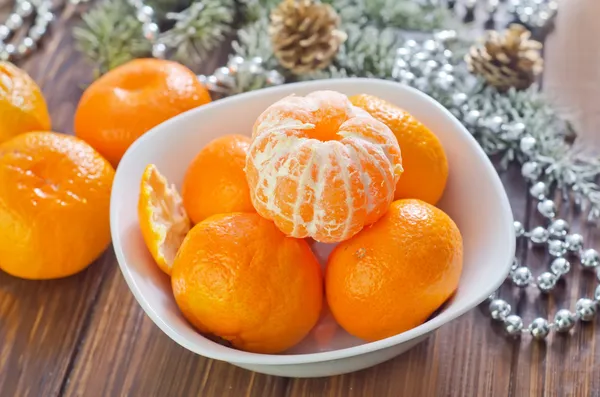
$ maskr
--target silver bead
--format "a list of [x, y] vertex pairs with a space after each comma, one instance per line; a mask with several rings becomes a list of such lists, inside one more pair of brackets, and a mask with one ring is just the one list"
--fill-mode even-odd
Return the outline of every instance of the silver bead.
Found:
[[429, 39], [430, 40], [425, 40], [422, 44], [423, 49], [429, 52], [433, 52], [434, 51], [440, 47], [440, 44], [433, 40]]
[[285, 81], [285, 79], [283, 75], [276, 70], [271, 70], [266, 73], [266, 83], [272, 86], [282, 85]]
[[520, 141], [520, 150], [526, 154], [531, 154], [535, 148], [537, 142], [535, 138], [534, 137], [530, 135], [525, 135], [527, 136], [522, 137]]
[[566, 309], [560, 309], [556, 314], [554, 318], [554, 322], [557, 332], [567, 332], [575, 326], [576, 319], [575, 315]]
[[150, 23], [145, 23], [143, 26], [143, 34], [146, 39], [150, 41], [155, 41], [159, 32], [159, 28], [157, 24], [152, 22]]
[[428, 59], [429, 57], [426, 53], [422, 52], [416, 52], [418, 53], [414, 54], [411, 60], [412, 61], [414, 61], [415, 65], [420, 65]]
[[594, 297], [594, 299], [596, 302], [600, 302], [600, 285], [598, 285], [595, 290]]
[[567, 249], [572, 252], [577, 252], [582, 249], [583, 245], [583, 236], [579, 234], [575, 233], [576, 234], [570, 234], [566, 236], [565, 241], [567, 245]]
[[38, 9], [38, 14], [36, 18], [36, 23], [37, 23], [39, 19], [40, 23], [41, 25], [42, 23], [46, 25], [53, 21], [54, 17], [53, 13], [49, 11], [42, 12], [41, 9]]
[[600, 267], [597, 267], [596, 269], [596, 273], [598, 281], [600, 282]]
[[567, 222], [565, 220], [561, 219], [557, 219], [552, 222], [548, 228], [548, 230], [551, 236], [558, 238], [565, 238], [569, 230], [569, 226]]
[[10, 29], [6, 26], [4, 25], [0, 25], [0, 41], [2, 41], [9, 37], [11, 33]]
[[6, 50], [1, 44], [0, 47], [0, 61], [8, 61], [10, 57], [10, 56]]
[[408, 66], [407, 62], [404, 59], [400, 58], [396, 58], [395, 60], [394, 67], [398, 69], [399, 70], [397, 71], [406, 69]]
[[582, 298], [577, 301], [576, 306], [576, 311], [582, 321], [590, 321], [593, 319], [596, 312], [596, 305], [594, 301], [590, 299], [586, 298]]
[[10, 43], [5, 45], [5, 52], [7, 53], [9, 58], [13, 56], [16, 52], [16, 47], [14, 44]]
[[474, 126], [478, 123], [481, 116], [480, 112], [477, 110], [471, 110], [465, 115], [464, 119], [465, 123], [470, 124], [468, 125]]
[[425, 75], [429, 75], [430, 74], [439, 66], [437, 62], [434, 60], [431, 60], [427, 61], [422, 69], [422, 73]]
[[551, 256], [556, 257], [560, 257], [564, 255], [567, 251], [566, 245], [563, 241], [554, 239], [548, 241], [548, 251]]
[[165, 58], [167, 50], [167, 47], [164, 43], [158, 42], [152, 46], [152, 55], [154, 58], [163, 59]]
[[520, 122], [515, 122], [517, 123], [512, 123], [503, 125], [503, 130], [505, 134], [507, 139], [512, 139], [510, 140], [519, 139], [524, 132], [525, 130], [525, 126], [524, 124]]
[[219, 85], [227, 87], [233, 87], [235, 84], [235, 79], [230, 73], [230, 69], [227, 67], [219, 67], [213, 74], [214, 77]]
[[6, 27], [12, 31], [15, 31], [22, 27], [23, 23], [23, 20], [21, 16], [17, 14], [13, 13], [14, 14], [10, 14], [5, 23]]
[[201, 74], [196, 76], [198, 80], [202, 85], [206, 86], [208, 82], [208, 79], [206, 75]]
[[455, 79], [455, 78], [447, 73], [443, 71], [442, 71], [438, 73], [438, 74], [435, 81], [436, 85], [443, 90], [449, 90], [453, 83], [454, 85]]
[[494, 299], [489, 306], [489, 310], [492, 318], [496, 320], [503, 320], [510, 314], [511, 308], [510, 304], [505, 301], [501, 299]]
[[452, 95], [452, 103], [455, 107], [459, 107], [465, 103], [468, 99], [468, 97], [466, 93], [461, 92], [457, 92]]
[[508, 334], [512, 336], [517, 336], [521, 334], [523, 327], [523, 322], [521, 318], [517, 315], [509, 315], [504, 321], [505, 329]]
[[409, 40], [408, 40], [404, 43], [404, 47], [411, 50], [417, 48], [418, 45], [416, 41], [411, 39]]
[[541, 215], [542, 215], [547, 218], [553, 218], [556, 214], [556, 207], [554, 201], [547, 199], [538, 203], [537, 208]]
[[518, 221], [514, 221], [513, 224], [515, 235], [516, 237], [520, 237], [524, 235], [525, 234], [525, 230], [523, 225], [522, 223]]
[[22, 56], [24, 56], [30, 54], [35, 47], [35, 42], [29, 37], [25, 37], [22, 41], [17, 47], [17, 53]]
[[549, 232], [543, 227], [542, 226], [538, 226], [531, 230], [529, 237], [531, 241], [535, 244], [543, 244], [547, 241], [549, 236]]
[[28, 1], [20, 0], [22, 1], [17, 1], [15, 9], [15, 11], [20, 17], [25, 18], [29, 17], [32, 13], [33, 12], [33, 8], [32, 4]]
[[570, 270], [571, 266], [570, 267], [570, 262], [564, 258], [560, 257], [554, 259], [551, 264], [551, 269], [552, 273], [556, 275], [557, 277], [561, 277], [567, 274]]
[[557, 280], [557, 276], [552, 273], [548, 272], [545, 272], [538, 276], [537, 281], [538, 288], [543, 292], [548, 292], [552, 290], [555, 286]]
[[444, 64], [441, 68], [442, 71], [448, 73], [448, 74], [452, 74], [454, 71], [454, 67], [450, 64]]
[[521, 172], [523, 177], [528, 180], [533, 181], [538, 180], [542, 173], [542, 170], [540, 166], [537, 162], [533, 161], [528, 161], [522, 165]]
[[253, 74], [258, 74], [263, 72], [263, 59], [260, 57], [254, 57], [250, 59], [249, 68], [249, 72]]
[[407, 60], [410, 56], [411, 52], [409, 48], [403, 47], [401, 47], [396, 50], [396, 56], [401, 59], [403, 60]]
[[442, 43], [454, 40], [458, 37], [457, 32], [454, 30], [444, 30], [438, 32], [434, 34], [434, 39], [435, 39]]
[[416, 77], [412, 72], [408, 71], [402, 71], [400, 75], [401, 77], [401, 81], [406, 84], [412, 84]]
[[493, 117], [489, 119], [484, 122], [484, 125], [488, 128], [494, 133], [499, 133], [504, 122], [503, 118], [500, 116], [493, 116]]
[[230, 58], [227, 64], [227, 66], [230, 70], [231, 74], [236, 74], [245, 62], [244, 58], [240, 56], [235, 56]]
[[546, 338], [550, 330], [549, 325], [547, 320], [543, 318], [537, 318], [533, 320], [528, 329], [533, 337], [540, 340]]
[[600, 263], [600, 254], [594, 249], [587, 249], [581, 253], [581, 264], [586, 268], [593, 268], [597, 267]]
[[529, 191], [532, 197], [536, 198], [538, 200], [542, 200], [546, 197], [547, 189], [547, 188], [545, 183], [540, 181], [541, 182], [537, 182], [532, 185]]
[[513, 272], [511, 277], [514, 284], [521, 288], [526, 287], [533, 281], [533, 277], [531, 271], [526, 267], [519, 267]]
[[29, 31], [29, 36], [35, 41], [39, 40], [42, 36], [43, 37], [47, 30], [45, 26], [33, 26]]
[[151, 22], [154, 14], [154, 11], [151, 6], [145, 5], [143, 7], [139, 8], [137, 12], [136, 17], [140, 22], [145, 23]]

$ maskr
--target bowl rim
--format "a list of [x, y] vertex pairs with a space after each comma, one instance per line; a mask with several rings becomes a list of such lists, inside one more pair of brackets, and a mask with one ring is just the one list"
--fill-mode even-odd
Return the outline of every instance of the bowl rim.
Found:
[[126, 152], [117, 168], [113, 187], [123, 178], [132, 153], [152, 139], [183, 120], [192, 117], [197, 113], [210, 111], [213, 107], [251, 100], [266, 94], [281, 91], [287, 91], [294, 87], [314, 87], [317, 91], [326, 81], [327, 85], [350, 85], [357, 82], [381, 85], [386, 85], [390, 88], [403, 90], [411, 95], [419, 97], [442, 112], [449, 123], [462, 132], [463, 139], [470, 140], [478, 156], [483, 158], [487, 173], [493, 176], [492, 184], [501, 204], [501, 211], [510, 225], [507, 224], [509, 246], [503, 276], [494, 281], [487, 289], [481, 290], [471, 302], [443, 320], [444, 315], [437, 315], [421, 325], [399, 334], [380, 340], [342, 349], [323, 352], [299, 354], [264, 354], [247, 352], [230, 348], [217, 353], [207, 352], [194, 343], [189, 341], [162, 319], [148, 302], [136, 282], [125, 257], [125, 250], [118, 237], [119, 214], [117, 207], [116, 189], [112, 189], [110, 207], [110, 226], [114, 250], [120, 269], [131, 292], [144, 311], [157, 326], [174, 341], [188, 350], [208, 358], [242, 364], [267, 365], [288, 365], [313, 363], [337, 360], [370, 353], [397, 345], [434, 331], [443, 325], [461, 316], [481, 303], [500, 287], [509, 272], [516, 245], [512, 224], [513, 220], [512, 212], [505, 189], [491, 162], [481, 147], [460, 121], [438, 102], [427, 94], [401, 83], [386, 80], [369, 78], [343, 78], [291, 83], [235, 95], [186, 111], [154, 127], [135, 141]]

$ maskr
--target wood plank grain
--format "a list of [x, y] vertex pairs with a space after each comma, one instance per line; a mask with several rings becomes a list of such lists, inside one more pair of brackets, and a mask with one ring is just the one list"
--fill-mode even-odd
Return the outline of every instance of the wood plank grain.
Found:
[[16, 279], [0, 271], [0, 396], [51, 396], [58, 395], [64, 379], [69, 371], [75, 350], [80, 339], [84, 335], [89, 324], [88, 311], [95, 301], [105, 270], [113, 264], [114, 260], [111, 254], [106, 254], [85, 271], [75, 276], [60, 280], [39, 282]]
[[[511, 381], [511, 368], [513, 364], [515, 351], [512, 341], [506, 339], [500, 327], [492, 322], [487, 313], [487, 303], [482, 305], [443, 327], [430, 338], [405, 354], [378, 366], [357, 373], [322, 379], [296, 379], [290, 380], [288, 397], [331, 396], [470, 396], [485, 396], [506, 395]], [[508, 192], [516, 220], [525, 218], [526, 204], [525, 186], [517, 168], [513, 167], [501, 176]]]
[[287, 379], [255, 374], [228, 364], [203, 358], [184, 349], [168, 338], [144, 313], [131, 294], [119, 270], [111, 268], [109, 280], [103, 288], [91, 321], [88, 333], [79, 350], [66, 386], [64, 396], [83, 396], [87, 397], [102, 396], [189, 396], [194, 395], [222, 397], [254, 396], [269, 397], [283, 396]]
[[[70, 371], [75, 351], [89, 324], [89, 310], [94, 304], [106, 270], [115, 264], [112, 254], [105, 254], [85, 271], [75, 276], [60, 280], [39, 282], [20, 280], [0, 272], [0, 396], [50, 396], [59, 395], [66, 374]], [[89, 79], [88, 68], [82, 67], [81, 60], [74, 52], [70, 33], [73, 21], [62, 14], [58, 16], [60, 23], [55, 24], [39, 51], [25, 62], [18, 63], [40, 84], [47, 99], [49, 109], [52, 116], [54, 129], [58, 131], [70, 131], [74, 109], [80, 94], [79, 85]]]

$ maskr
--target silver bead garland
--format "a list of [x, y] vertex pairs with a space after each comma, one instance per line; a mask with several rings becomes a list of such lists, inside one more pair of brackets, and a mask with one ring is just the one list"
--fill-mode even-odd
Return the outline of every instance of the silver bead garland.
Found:
[[[548, 227], [537, 226], [527, 232], [522, 223], [515, 220], [514, 228], [517, 239], [526, 238], [535, 246], [545, 246], [549, 254], [554, 257], [550, 264], [550, 270], [541, 273], [535, 280], [531, 270], [527, 267], [515, 260], [508, 277], [516, 287], [523, 288], [531, 286], [537, 287], [540, 292], [547, 294], [552, 292], [559, 279], [567, 275], [571, 269], [571, 264], [565, 256], [569, 255], [577, 257], [583, 269], [595, 269], [597, 279], [600, 283], [600, 253], [594, 249], [584, 249], [584, 238], [579, 234], [573, 233], [569, 235], [569, 224], [564, 220], [556, 217], [556, 207], [555, 202], [547, 198], [548, 188], [544, 182], [529, 178], [531, 182], [529, 194], [539, 202], [536, 207], [541, 216], [548, 219]], [[593, 298], [580, 298], [576, 303], [574, 312], [564, 309], [559, 310], [551, 321], [540, 317], [533, 320], [526, 328], [523, 324], [523, 320], [518, 315], [510, 313], [512, 307], [506, 301], [497, 297], [497, 292], [490, 297], [489, 310], [492, 318], [503, 323], [507, 334], [511, 336], [518, 336], [524, 333], [529, 334], [535, 339], [542, 340], [546, 338], [552, 330], [559, 332], [567, 332], [573, 328], [578, 321], [588, 322], [593, 320], [600, 306], [600, 285], [597, 285]], [[522, 168], [528, 168], [522, 173], [529, 176], [530, 166], [525, 163]]]
[[[13, 10], [8, 16], [4, 23], [0, 25], [0, 60], [5, 61], [12, 61], [29, 55], [37, 46], [42, 37], [46, 34], [49, 24], [54, 19], [54, 15], [52, 11], [52, 2], [48, 0], [16, 0]], [[23, 27], [25, 20], [32, 18], [33, 22], [25, 35], [21, 39], [11, 41]]]

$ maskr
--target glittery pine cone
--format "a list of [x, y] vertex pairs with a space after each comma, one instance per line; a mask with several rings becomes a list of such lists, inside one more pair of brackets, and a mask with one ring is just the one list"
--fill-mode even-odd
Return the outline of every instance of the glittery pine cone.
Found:
[[521, 25], [513, 24], [502, 34], [496, 31], [490, 31], [482, 44], [473, 45], [465, 58], [470, 71], [485, 78], [487, 82], [501, 91], [505, 91], [512, 87], [519, 89], [525, 89], [532, 85], [543, 69], [543, 60], [540, 53], [542, 46], [540, 42], [530, 39], [531, 33]]
[[346, 40], [347, 35], [339, 29], [340, 19], [334, 9], [329, 5], [310, 0], [285, 0], [272, 11], [269, 31], [275, 56], [283, 67], [298, 75], [305, 74], [325, 68], [332, 62], [341, 45]]

